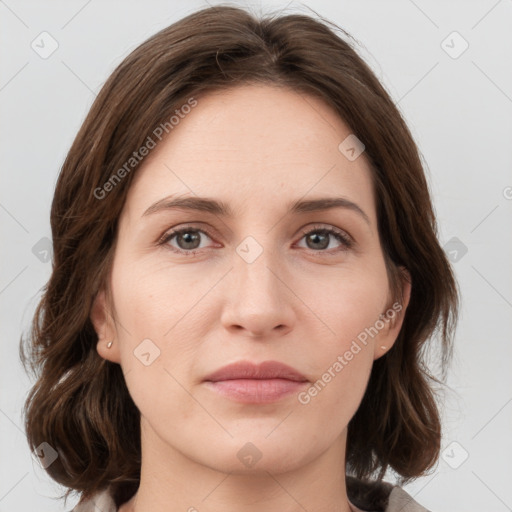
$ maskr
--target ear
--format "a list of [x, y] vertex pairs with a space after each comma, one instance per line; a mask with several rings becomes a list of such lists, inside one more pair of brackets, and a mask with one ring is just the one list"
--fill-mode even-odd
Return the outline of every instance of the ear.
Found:
[[411, 275], [405, 267], [400, 267], [400, 272], [402, 284], [402, 300], [394, 302], [387, 310], [383, 312], [381, 319], [385, 327], [381, 329], [374, 340], [374, 360], [375, 360], [387, 353], [395, 343], [401, 329], [405, 315], [406, 310], [409, 303], [411, 291]]
[[[105, 359], [113, 362], [120, 363], [120, 349], [113, 317], [111, 313], [110, 306], [107, 302], [105, 292], [102, 288], [95, 298], [91, 309], [90, 318], [98, 337], [97, 346], [96, 348], [99, 355]], [[112, 342], [111, 347], [108, 349], [108, 342]]]

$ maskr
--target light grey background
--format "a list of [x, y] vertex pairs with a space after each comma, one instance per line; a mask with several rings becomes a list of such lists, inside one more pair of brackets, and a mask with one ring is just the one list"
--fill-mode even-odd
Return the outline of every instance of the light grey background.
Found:
[[[452, 1], [401, 0], [391, 1], [325, 1], [238, 3], [263, 12], [276, 8], [309, 14], [306, 5], [350, 32], [361, 44], [359, 51], [390, 92], [407, 120], [425, 161], [438, 217], [441, 242], [450, 254], [462, 294], [461, 316], [456, 339], [456, 350], [443, 407], [444, 424], [443, 455], [433, 473], [404, 488], [424, 506], [434, 511], [512, 511], [511, 463], [512, 457], [512, 342], [512, 171], [512, 0]], [[0, 78], [0, 159], [1, 165], [0, 212], [2, 262], [0, 273], [1, 328], [0, 415], [0, 512], [33, 510], [53, 512], [69, 510], [77, 500], [70, 499], [66, 506], [52, 498], [62, 491], [32, 459], [24, 436], [21, 407], [31, 384], [17, 359], [20, 333], [27, 329], [42, 287], [51, 273], [44, 238], [51, 238], [49, 212], [56, 178], [65, 156], [97, 92], [118, 63], [141, 42], [160, 29], [203, 6], [205, 2], [149, 1], [41, 1], [0, 0], [1, 73]], [[42, 49], [41, 32], [46, 31], [59, 43], [56, 51], [45, 60], [31, 47], [32, 41]], [[465, 40], [470, 46], [460, 55]], [[43, 44], [48, 51], [50, 39]]]

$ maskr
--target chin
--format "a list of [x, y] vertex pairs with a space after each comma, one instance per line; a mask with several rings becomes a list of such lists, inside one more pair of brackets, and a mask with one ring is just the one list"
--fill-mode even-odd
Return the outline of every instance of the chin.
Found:
[[225, 443], [217, 441], [215, 451], [210, 451], [206, 460], [203, 452], [197, 461], [215, 470], [233, 474], [244, 475], [250, 474], [255, 475], [259, 474], [268, 476], [268, 473], [276, 474], [283, 473], [297, 469], [321, 453], [312, 453], [313, 449], [309, 452], [303, 442], [299, 444], [289, 439], [288, 442], [283, 442], [283, 437], [277, 436], [273, 439], [274, 433], [265, 438], [270, 430], [261, 435], [255, 434], [254, 430], [246, 436], [236, 436]]

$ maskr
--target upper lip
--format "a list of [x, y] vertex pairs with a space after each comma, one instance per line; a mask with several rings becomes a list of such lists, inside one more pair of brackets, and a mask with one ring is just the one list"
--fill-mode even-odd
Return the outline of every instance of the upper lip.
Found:
[[209, 381], [217, 381], [239, 379], [269, 379], [278, 378], [301, 382], [307, 381], [306, 377], [295, 369], [281, 362], [268, 360], [258, 364], [247, 361], [238, 361], [221, 368], [207, 376], [204, 380]]

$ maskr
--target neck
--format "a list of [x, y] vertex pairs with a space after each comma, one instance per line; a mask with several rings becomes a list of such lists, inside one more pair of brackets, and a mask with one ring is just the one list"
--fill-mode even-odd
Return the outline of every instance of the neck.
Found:
[[317, 457], [285, 471], [281, 469], [274, 471], [270, 468], [256, 469], [258, 465], [244, 473], [224, 472], [200, 463], [187, 457], [175, 448], [164, 442], [142, 421], [141, 426], [142, 456], [140, 488], [131, 499], [120, 507], [119, 512], [142, 512], [150, 510], [154, 512], [209, 512], [235, 509], [239, 512], [302, 512], [306, 510], [318, 512], [351, 512], [346, 492], [344, 464], [345, 458], [346, 431], [324, 452]]

